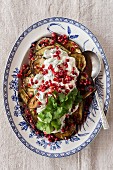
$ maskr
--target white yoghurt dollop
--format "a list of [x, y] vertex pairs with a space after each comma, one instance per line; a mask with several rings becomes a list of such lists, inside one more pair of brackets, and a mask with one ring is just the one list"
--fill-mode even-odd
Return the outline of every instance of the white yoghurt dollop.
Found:
[[[44, 83], [50, 80], [51, 80], [52, 83], [56, 83], [57, 84], [66, 87], [63, 89], [61, 89], [61, 92], [65, 92], [65, 89], [69, 89], [70, 93], [76, 86], [76, 83], [79, 72], [76, 66], [76, 63], [75, 58], [71, 57], [68, 56], [67, 52], [66, 52], [59, 48], [54, 48], [52, 49], [47, 49], [44, 51], [43, 58], [47, 58], [46, 59], [43, 64], [46, 66], [43, 68], [48, 70], [48, 73], [44, 75], [41, 73], [37, 74], [33, 79], [33, 81], [34, 83], [37, 79], [38, 81], [38, 83], [33, 85], [32, 88], [35, 88], [35, 95], [38, 92], [39, 95], [36, 95], [37, 99], [43, 104], [41, 106], [37, 108], [37, 113], [40, 114], [40, 113], [46, 106], [46, 98], [45, 93], [46, 95], [49, 91], [50, 93], [50, 88], [47, 88], [44, 92], [37, 90], [42, 84], [42, 79]], [[58, 66], [61, 65], [59, 66], [64, 65], [62, 64], [66, 62], [67, 64], [68, 65], [66, 69], [67, 71], [67, 75], [72, 76], [73, 78], [72, 80], [65, 84], [62, 82], [58, 82], [54, 81], [55, 76], [51, 70], [52, 69], [48, 69], [48, 68], [51, 64], [55, 72], [61, 71], [59, 70]], [[60, 58], [59, 60], [56, 56], [55, 58], [54, 56], [59, 49], [60, 53], [60, 55], [59, 53]], [[63, 122], [65, 119], [65, 114], [61, 119], [62, 127], [64, 123]], [[73, 67], [76, 74], [72, 75]], [[70, 89], [69, 87], [71, 84], [73, 88]], [[75, 107], [77, 108], [73, 111], [76, 111], [78, 107]], [[67, 59], [69, 60], [67, 63], [66, 60]], [[57, 131], [52, 132], [55, 133], [59, 131]]]

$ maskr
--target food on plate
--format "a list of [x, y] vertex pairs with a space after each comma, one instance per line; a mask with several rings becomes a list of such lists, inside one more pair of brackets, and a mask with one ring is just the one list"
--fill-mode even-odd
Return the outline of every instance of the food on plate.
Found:
[[20, 78], [21, 82], [21, 86], [19, 86], [19, 95], [22, 100], [22, 104], [24, 108], [24, 113], [23, 115], [25, 119], [29, 124], [36, 134], [42, 133], [48, 140], [52, 142], [56, 140], [67, 139], [73, 135], [78, 132], [78, 126], [82, 124], [86, 119], [88, 110], [90, 105], [92, 101], [93, 95], [96, 89], [94, 85], [93, 81], [91, 77], [91, 71], [90, 66], [86, 60], [78, 44], [71, 40], [65, 35], [59, 35], [54, 33], [49, 37], [44, 37], [37, 41], [31, 44], [29, 55], [29, 63], [22, 65], [22, 67], [18, 74], [18, 78]]

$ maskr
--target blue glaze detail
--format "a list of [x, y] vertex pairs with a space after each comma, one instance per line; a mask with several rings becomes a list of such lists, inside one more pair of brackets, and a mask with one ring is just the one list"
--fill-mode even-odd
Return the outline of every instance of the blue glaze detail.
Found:
[[71, 30], [69, 26], [68, 25], [67, 30], [68, 35], [72, 34], [71, 33]]
[[51, 30], [50, 27], [53, 26], [58, 26], [65, 30], [64, 27], [60, 24], [56, 23], [52, 23], [48, 25], [47, 29], [50, 33], [55, 32]]
[[[91, 31], [81, 24], [73, 20], [67, 18], [57, 17], [58, 18], [55, 17], [51, 18], [50, 18], [42, 20], [34, 24], [24, 31], [20, 37], [19, 37], [14, 46], [9, 56], [5, 71], [4, 78], [3, 90], [4, 92], [4, 103], [6, 111], [7, 116], [11, 126], [13, 130], [21, 142], [27, 147], [34, 152], [43, 156], [45, 156], [53, 158], [58, 158], [68, 156], [78, 152], [88, 145], [94, 138], [98, 133], [102, 125], [100, 120], [92, 133], [87, 140], [78, 147], [67, 152], [57, 153], [49, 153], [38, 149], [29, 144], [20, 133], [15, 125], [11, 115], [9, 106], [8, 101], [8, 88], [7, 90], [8, 84], [8, 78], [11, 65], [13, 58], [18, 47], [27, 34], [38, 27], [45, 24], [53, 22], [63, 22], [68, 23], [74, 25], [82, 30], [91, 37], [91, 38], [100, 52], [101, 54], [104, 65], [104, 67], [106, 75], [106, 99], [104, 104], [104, 108], [105, 112], [107, 112], [109, 104], [110, 98], [110, 83], [111, 85], [110, 73], [108, 63], [104, 52], [96, 37], [95, 37]], [[13, 89], [13, 86], [12, 87]]]
[[21, 126], [21, 130], [25, 130], [25, 132], [28, 128], [28, 123], [27, 125], [26, 121], [23, 121], [18, 124]]

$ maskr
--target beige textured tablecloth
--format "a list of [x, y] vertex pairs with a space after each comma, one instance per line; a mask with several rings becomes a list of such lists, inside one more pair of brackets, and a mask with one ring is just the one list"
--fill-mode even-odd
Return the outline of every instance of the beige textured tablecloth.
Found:
[[110, 125], [110, 129], [105, 131], [102, 129], [94, 141], [88, 146], [79, 153], [73, 155], [69, 157], [58, 159], [52, 159], [40, 156], [34, 153], [25, 147], [17, 138], [11, 128], [8, 121], [5, 111], [3, 101], [2, 90], [3, 78], [5, 66], [7, 61], [9, 52], [10, 52], [12, 47], [19, 36], [25, 29], [34, 23], [42, 19], [49, 17], [58, 16], [67, 17], [73, 19], [82, 23], [92, 31], [97, 37], [102, 45], [107, 57], [109, 64], [111, 72], [111, 79], [113, 76], [113, 0], [50, 0], [0, 0], [0, 80], [1, 84], [0, 101], [0, 170], [113, 170], [113, 114], [112, 109], [113, 103], [112, 96], [113, 90], [111, 82], [111, 101], [109, 110], [107, 116]]

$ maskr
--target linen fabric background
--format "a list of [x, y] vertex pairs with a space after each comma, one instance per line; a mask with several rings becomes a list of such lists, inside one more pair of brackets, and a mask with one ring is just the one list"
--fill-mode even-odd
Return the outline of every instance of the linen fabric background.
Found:
[[0, 0], [0, 85], [1, 89], [0, 96], [0, 170], [113, 170], [113, 116], [112, 109], [113, 103], [112, 96], [113, 92], [112, 81], [111, 84], [111, 100], [109, 110], [107, 116], [110, 126], [110, 130], [101, 130], [97, 137], [95, 138], [93, 142], [80, 152], [73, 155], [72, 156], [59, 159], [52, 159], [40, 156], [34, 153], [28, 149], [18, 140], [9, 124], [5, 111], [4, 106], [2, 90], [3, 88], [3, 79], [5, 67], [8, 57], [12, 47], [19, 36], [24, 30], [34, 23], [42, 19], [55, 16], [67, 17], [68, 18], [73, 19], [83, 24], [87, 27], [93, 32], [100, 42], [106, 54], [108, 62], [110, 67], [111, 75], [111, 80], [113, 76], [113, 0], [68, 0], [70, 1], [64, 0]]

